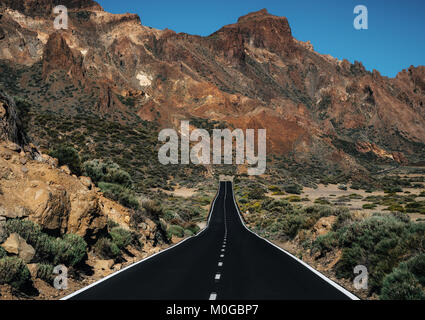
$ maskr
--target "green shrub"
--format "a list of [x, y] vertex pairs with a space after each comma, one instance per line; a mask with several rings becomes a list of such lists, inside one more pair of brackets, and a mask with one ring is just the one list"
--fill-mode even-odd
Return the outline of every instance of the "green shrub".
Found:
[[398, 205], [393, 205], [389, 206], [386, 210], [393, 212], [405, 212], [404, 206], [396, 204]]
[[189, 230], [192, 234], [192, 235], [196, 235], [200, 230], [200, 227], [197, 225], [193, 223], [194, 224], [192, 224], [185, 230]]
[[417, 250], [424, 250], [425, 223], [413, 223], [406, 219], [393, 215], [375, 215], [364, 220], [354, 222], [344, 227], [337, 231], [338, 239], [338, 247], [343, 248], [342, 256], [336, 266], [336, 273], [338, 277], [350, 278], [354, 277], [352, 270], [356, 265], [363, 264], [368, 267], [370, 276], [369, 280], [371, 293], [378, 292], [382, 285], [383, 278], [390, 273], [400, 262], [406, 254], [417, 252]]
[[425, 254], [420, 254], [416, 256], [401, 264], [400, 268], [404, 268], [410, 271], [415, 276], [422, 286], [425, 286]]
[[266, 198], [265, 197], [266, 190], [264, 190], [264, 188], [260, 186], [255, 186], [251, 187], [247, 194], [249, 199], [257, 200], [262, 199]]
[[384, 278], [381, 292], [380, 297], [381, 300], [425, 300], [425, 295], [418, 281], [411, 272], [407, 270], [396, 268], [392, 273], [388, 275]]
[[28, 220], [12, 219], [7, 221], [6, 225], [6, 229], [8, 233], [9, 234], [16, 233], [18, 234], [28, 242], [31, 243], [35, 243], [42, 232], [40, 226]]
[[329, 201], [326, 199], [322, 197], [319, 198], [314, 201], [315, 204], [324, 205], [329, 205], [331, 204], [330, 201]]
[[190, 237], [194, 235], [194, 233], [189, 229], [184, 229], [184, 236], [186, 237]]
[[43, 264], [43, 263], [37, 265], [37, 278], [38, 278], [50, 284], [52, 284], [54, 279], [53, 271], [54, 267], [52, 265], [48, 264]]
[[0, 260], [0, 284], [8, 284], [19, 290], [21, 290], [30, 283], [31, 279], [30, 273], [25, 263], [20, 259], [16, 257], [5, 257]]
[[312, 252], [316, 252], [316, 251], [320, 253], [320, 256], [324, 256], [327, 253], [332, 251], [336, 247], [338, 243], [338, 239], [336, 233], [334, 232], [329, 232], [329, 233], [322, 235], [318, 236], [312, 245]]
[[54, 249], [54, 245], [55, 239], [42, 232], [40, 226], [36, 224], [31, 221], [27, 220], [12, 219], [7, 221], [6, 225], [6, 229], [9, 234], [16, 233], [20, 235], [23, 239], [35, 249], [36, 253], [35, 257], [37, 261], [52, 261], [56, 253]]
[[106, 162], [96, 159], [94, 160], [87, 161], [83, 163], [84, 173], [91, 178], [94, 183], [104, 182], [121, 185], [121, 186], [128, 187], [132, 186], [133, 182], [129, 173], [121, 169], [119, 165], [115, 163], [110, 161]]
[[168, 238], [172, 239], [171, 238], [173, 235], [180, 238], [184, 237], [184, 228], [178, 225], [170, 225], [167, 230], [167, 232]]
[[110, 230], [116, 227], [119, 227], [119, 224], [114, 221], [110, 219], [108, 219], [107, 223], [107, 227], [109, 231]]
[[59, 145], [53, 150], [49, 152], [49, 155], [53, 157], [58, 159], [59, 163], [60, 166], [65, 165], [67, 165], [71, 171], [73, 173], [77, 175], [81, 175], [82, 172], [81, 161], [80, 157], [76, 149], [71, 146], [63, 145]]
[[94, 251], [96, 255], [103, 259], [114, 259], [118, 258], [121, 254], [121, 252], [117, 245], [107, 238], [100, 238], [96, 243], [94, 246]]
[[174, 211], [167, 209], [168, 210], [164, 210], [163, 214], [163, 218], [167, 221], [169, 221], [175, 218], [176, 217], [176, 213]]
[[102, 182], [98, 184], [99, 187], [106, 197], [116, 201], [129, 208], [138, 209], [140, 205], [133, 191], [127, 188], [117, 184]]
[[117, 245], [119, 249], [123, 249], [132, 243], [132, 233], [129, 231], [119, 227], [114, 227], [109, 233], [112, 239], [112, 242]]
[[364, 262], [365, 260], [364, 254], [364, 250], [358, 245], [353, 245], [352, 247], [344, 248], [342, 252], [342, 255], [336, 266], [336, 273], [337, 277], [342, 278], [346, 278], [353, 279], [353, 270], [355, 266], [360, 264]]
[[56, 239], [55, 244], [55, 251], [54, 264], [63, 264], [67, 266], [74, 266], [82, 261], [86, 254], [87, 248], [87, 244], [82, 237], [74, 234], [67, 234], [61, 239]]
[[284, 189], [286, 193], [295, 194], [301, 194], [303, 188], [300, 185], [296, 184], [289, 184], [284, 187]]
[[286, 198], [287, 201], [292, 202], [301, 202], [301, 198], [299, 196], [293, 195], [294, 196], [290, 196]]
[[362, 208], [365, 209], [374, 209], [378, 206], [376, 204], [370, 203], [366, 203], [368, 204], [363, 204]]
[[354, 194], [350, 194], [349, 197], [351, 199], [363, 199], [363, 196], [362, 196], [358, 194], [352, 193]]
[[4, 247], [0, 247], [0, 259], [6, 256], [7, 256], [7, 252], [2, 248]]
[[51, 262], [55, 264], [62, 263], [68, 266], [73, 266], [82, 260], [85, 254], [87, 245], [83, 239], [76, 235], [65, 235], [63, 239], [56, 239], [42, 232], [40, 226], [28, 220], [13, 219], [6, 222], [6, 230], [10, 233], [17, 233], [31, 245], [36, 251], [35, 260], [40, 262], [47, 261]]
[[349, 209], [344, 207], [342, 208], [337, 208], [335, 211], [337, 218], [335, 222], [332, 226], [332, 230], [335, 231], [336, 231], [346, 226], [347, 226], [353, 222], [352, 217], [352, 216]]

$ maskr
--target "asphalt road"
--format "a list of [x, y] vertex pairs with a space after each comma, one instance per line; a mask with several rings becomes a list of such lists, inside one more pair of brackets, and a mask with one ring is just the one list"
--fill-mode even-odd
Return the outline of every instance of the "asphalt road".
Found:
[[167, 250], [112, 276], [107, 279], [68, 298], [74, 300], [119, 300], [123, 299], [132, 300], [262, 300], [268, 299], [272, 300], [347, 299], [353, 298], [349, 293], [328, 281], [293, 257], [247, 230], [241, 220], [234, 198], [232, 182], [221, 182], [209, 216], [209, 224], [203, 232]]

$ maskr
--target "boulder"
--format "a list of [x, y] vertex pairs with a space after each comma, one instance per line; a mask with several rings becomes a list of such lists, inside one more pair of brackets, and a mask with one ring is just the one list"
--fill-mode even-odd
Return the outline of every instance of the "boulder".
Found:
[[31, 204], [33, 208], [34, 214], [30, 216], [31, 220], [40, 225], [45, 229], [58, 232], [61, 234], [65, 233], [67, 228], [68, 217], [71, 207], [69, 196], [65, 188], [58, 186], [50, 186], [43, 188], [28, 188], [25, 193], [27, 197], [27, 203]]
[[25, 263], [30, 263], [33, 258], [35, 254], [35, 250], [34, 249], [31, 245], [27, 244], [25, 240], [16, 233], [12, 233], [2, 245], [3, 248], [10, 254], [14, 254], [19, 256]]
[[86, 240], [95, 240], [100, 235], [106, 232], [107, 226], [107, 218], [102, 212], [97, 194], [93, 191], [81, 192], [81, 191], [71, 197], [71, 210], [69, 215], [67, 233], [74, 233], [86, 238]]
[[72, 172], [71, 171], [67, 165], [64, 165], [60, 167], [60, 170], [67, 174], [67, 175], [71, 175]]
[[91, 178], [83, 176], [80, 176], [79, 179], [80, 181], [83, 185], [84, 186], [90, 190], [91, 190], [93, 185], [92, 182]]
[[329, 217], [324, 217], [320, 218], [314, 226], [313, 229], [314, 234], [317, 236], [323, 235], [326, 234], [332, 230], [332, 226], [335, 222], [336, 220], [336, 216], [327, 216]]

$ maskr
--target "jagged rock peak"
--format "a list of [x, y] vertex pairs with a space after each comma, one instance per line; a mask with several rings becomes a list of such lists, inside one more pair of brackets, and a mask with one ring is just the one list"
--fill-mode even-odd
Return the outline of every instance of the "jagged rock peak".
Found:
[[103, 8], [96, 2], [92, 0], [17, 0], [0, 0], [0, 7], [4, 6], [22, 13], [29, 16], [46, 16], [51, 14], [54, 7], [60, 5], [66, 6], [69, 10], [76, 9], [80, 9], [103, 10]]

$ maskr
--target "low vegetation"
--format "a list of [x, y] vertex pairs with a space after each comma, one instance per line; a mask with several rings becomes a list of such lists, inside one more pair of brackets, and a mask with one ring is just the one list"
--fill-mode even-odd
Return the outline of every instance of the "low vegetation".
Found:
[[5, 227], [8, 234], [17, 233], [29, 244], [36, 250], [34, 260], [35, 262], [44, 263], [49, 263], [54, 265], [63, 264], [69, 267], [74, 267], [84, 260], [87, 249], [87, 243], [80, 236], [72, 234], [67, 234], [60, 238], [56, 238], [44, 233], [38, 225], [28, 220], [11, 219], [13, 220], [8, 220]]
[[[367, 209], [374, 209], [378, 206], [383, 206], [387, 210], [379, 213], [359, 215], [343, 206], [336, 206], [324, 198], [318, 198], [313, 205], [308, 205], [291, 201], [291, 197], [250, 199], [248, 189], [238, 187], [237, 191], [239, 204], [242, 212], [246, 212], [246, 219], [251, 228], [261, 235], [281, 242], [294, 241], [301, 247], [303, 252], [310, 252], [314, 259], [324, 259], [330, 254], [340, 250], [341, 254], [333, 268], [336, 277], [353, 280], [355, 276], [353, 271], [355, 266], [362, 265], [367, 267], [369, 274], [368, 296], [375, 295], [382, 299], [425, 299], [425, 241], [425, 225], [424, 220], [412, 221], [407, 213], [422, 213], [423, 202], [417, 195], [408, 193], [400, 194], [391, 192], [381, 196], [370, 196], [366, 198], [354, 193], [337, 199], [348, 203], [351, 199], [361, 199], [367, 202], [362, 208]], [[317, 236], [314, 232], [317, 222], [322, 218], [332, 216], [332, 228]], [[273, 193], [280, 191], [280, 187], [274, 186], [268, 189]]]

